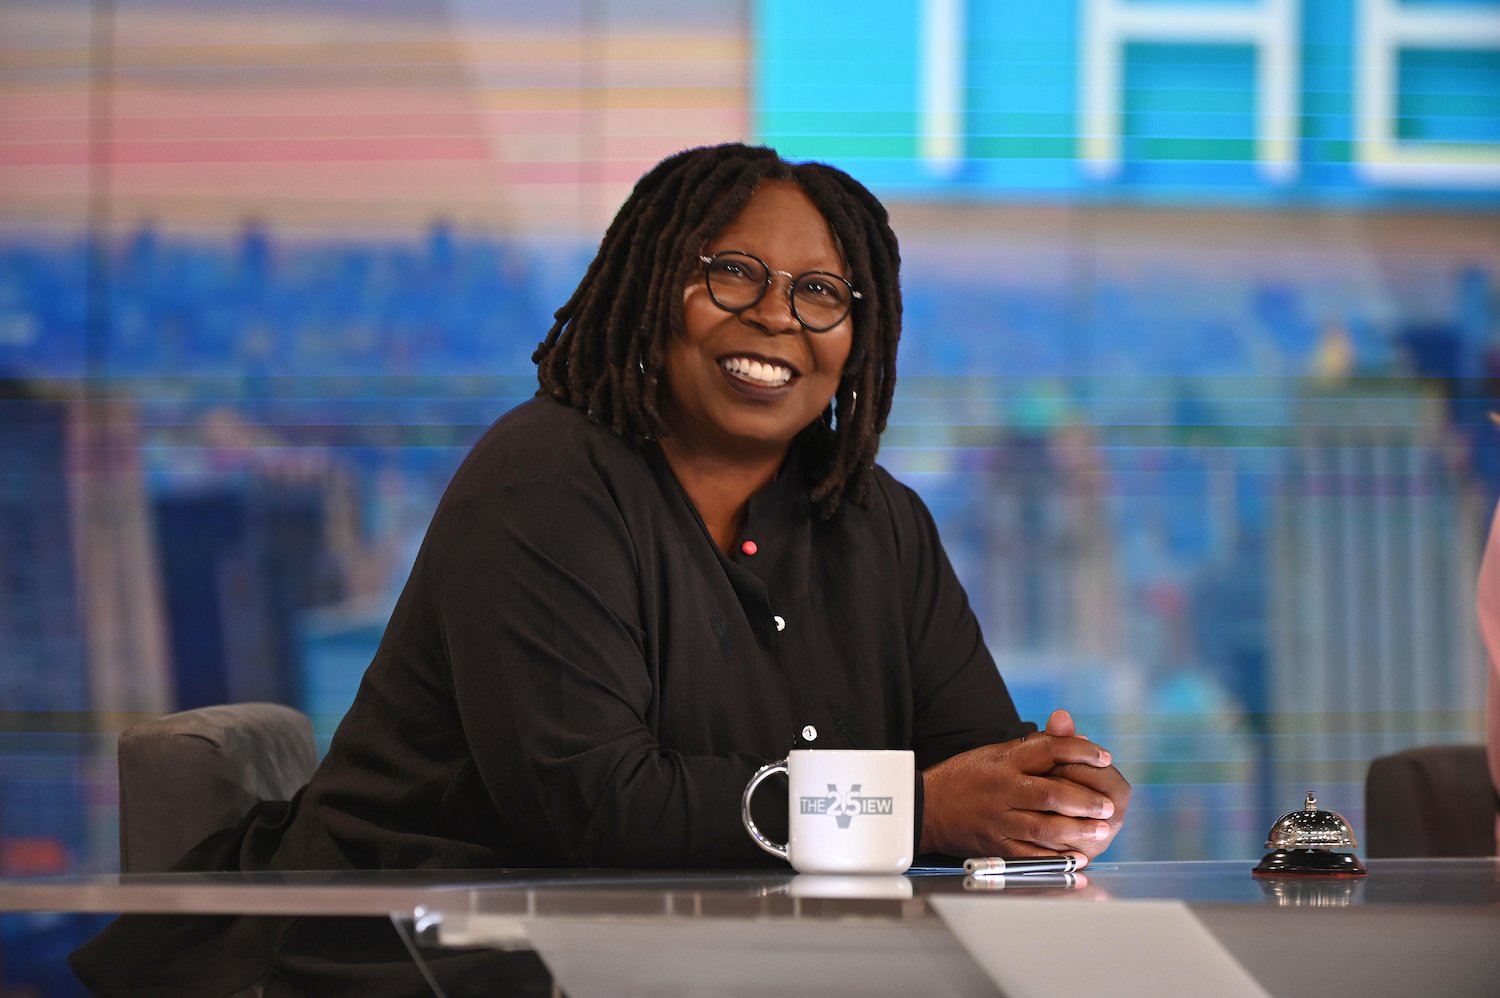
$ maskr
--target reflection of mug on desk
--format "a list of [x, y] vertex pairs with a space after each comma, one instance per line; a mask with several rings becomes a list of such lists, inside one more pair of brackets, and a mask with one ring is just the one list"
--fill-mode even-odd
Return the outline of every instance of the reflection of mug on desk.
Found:
[[[914, 850], [914, 753], [904, 750], [799, 750], [790, 752], [787, 759], [762, 767], [747, 784], [742, 800], [742, 822], [760, 848], [787, 861], [801, 873], [903, 873], [911, 864]], [[778, 771], [788, 774], [788, 844], [782, 845], [766, 838], [756, 826], [749, 811], [752, 794], [764, 779]]]
[[794, 898], [876, 900], [910, 900], [914, 894], [911, 879], [901, 875], [854, 875], [796, 874], [789, 883], [788, 894]]

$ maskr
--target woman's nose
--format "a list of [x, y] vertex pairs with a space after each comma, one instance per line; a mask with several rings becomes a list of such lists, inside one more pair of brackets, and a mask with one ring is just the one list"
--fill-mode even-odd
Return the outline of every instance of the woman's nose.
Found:
[[747, 312], [752, 313], [751, 318], [772, 333], [795, 331], [801, 328], [801, 323], [792, 306], [792, 285], [793, 275], [780, 271], [771, 271], [770, 282], [759, 300]]

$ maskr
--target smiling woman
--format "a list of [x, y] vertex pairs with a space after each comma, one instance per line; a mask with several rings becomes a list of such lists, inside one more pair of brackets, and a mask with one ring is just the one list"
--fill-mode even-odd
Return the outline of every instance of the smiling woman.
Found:
[[[732, 293], [748, 297], [744, 285], [760, 288], [760, 293], [731, 311], [723, 301], [724, 271], [742, 276], [754, 266], [754, 254], [714, 249], [703, 280], [690, 282], [683, 295], [683, 333], [670, 339], [666, 351], [664, 420], [670, 432], [660, 439], [662, 451], [722, 550], [728, 551], [741, 524], [747, 499], [775, 477], [793, 440], [825, 411], [836, 394], [850, 356], [853, 333], [847, 307], [824, 329], [815, 332], [803, 323], [793, 301], [805, 295], [796, 282], [808, 279], [760, 267], [763, 277], [749, 280], [740, 276]], [[845, 267], [825, 218], [798, 185], [780, 180], [760, 183], [737, 217], [710, 242], [712, 246], [750, 247], [760, 255], [798, 267], [797, 273], [826, 272]], [[728, 465], [737, 468], [735, 490], [714, 487]], [[765, 281], [789, 277], [786, 293], [767, 292]]]
[[[786, 163], [770, 150], [731, 145], [682, 152], [645, 175], [615, 220], [581, 283], [536, 353], [541, 392], [490, 427], [449, 484], [379, 648], [321, 766], [294, 801], [262, 804], [234, 835], [212, 839], [183, 859], [182, 868], [292, 869], [556, 867], [753, 867], [769, 863], [740, 824], [741, 793], [754, 773], [800, 738], [809, 748], [911, 750], [915, 758], [913, 836], [921, 852], [981, 856], [1098, 856], [1119, 830], [1130, 791], [1103, 748], [1077, 735], [1061, 710], [1040, 734], [1019, 718], [922, 501], [873, 462], [890, 406], [901, 317], [897, 244], [881, 204], [851, 177], [823, 165]], [[330, 943], [300, 921], [237, 942], [243, 964], [213, 964], [223, 984], [289, 980], [301, 955]], [[147, 931], [102, 937], [77, 963], [91, 980], [155, 986]], [[389, 991], [392, 979], [344, 961], [321, 990]], [[758, 796], [756, 824], [777, 839], [786, 828], [785, 795]]]
[[[811, 497], [825, 519], [846, 499], [866, 495], [878, 440], [890, 410], [901, 321], [898, 244], [881, 203], [852, 177], [820, 163], [786, 163], [770, 149], [731, 144], [687, 151], [665, 160], [642, 178], [605, 235], [597, 257], [535, 356], [543, 389], [616, 432], [641, 441], [662, 440], [692, 427], [671, 426], [668, 410], [679, 389], [686, 396], [702, 378], [685, 363], [688, 345], [739, 328], [743, 354], [708, 357], [713, 367], [750, 376], [727, 381], [754, 390], [753, 361], [781, 368], [767, 379], [785, 377], [796, 406], [766, 405], [765, 411], [809, 410], [795, 430], [830, 451]], [[767, 347], [796, 339], [795, 351], [811, 360], [811, 334], [833, 338], [818, 350], [816, 370], [801, 371]], [[846, 291], [845, 308], [837, 315], [815, 302], [840, 283]], [[726, 279], [738, 273], [758, 294], [732, 289]], [[831, 371], [826, 369], [827, 352], [840, 344], [845, 352]], [[782, 295], [769, 290], [783, 278], [790, 282]], [[749, 272], [755, 266], [765, 272], [757, 281]]]

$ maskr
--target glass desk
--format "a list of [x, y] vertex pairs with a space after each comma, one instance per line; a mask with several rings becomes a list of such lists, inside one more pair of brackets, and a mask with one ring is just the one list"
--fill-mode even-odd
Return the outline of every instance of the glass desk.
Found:
[[[1113, 994], [1321, 995], [1500, 995], [1500, 862], [1494, 859], [1368, 860], [1369, 877], [1350, 880], [1262, 880], [1249, 875], [1253, 862], [1098, 863], [1069, 886], [1059, 878], [975, 882], [955, 873], [877, 878], [821, 878], [771, 873], [660, 873], [617, 871], [396, 872], [328, 874], [194, 874], [0, 881], [0, 910], [389, 917], [437, 994], [472, 994], [477, 957], [533, 949], [571, 998], [641, 995], [887, 994], [980, 995], [1107, 991]], [[468, 984], [446, 987], [445, 968], [464, 961]]]

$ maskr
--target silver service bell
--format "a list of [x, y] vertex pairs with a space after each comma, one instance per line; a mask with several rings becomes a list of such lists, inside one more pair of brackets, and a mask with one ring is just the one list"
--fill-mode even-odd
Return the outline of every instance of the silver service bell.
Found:
[[1357, 844], [1351, 826], [1340, 813], [1319, 809], [1317, 797], [1309, 790], [1302, 810], [1285, 813], [1272, 825], [1265, 844], [1270, 851], [1252, 871], [1255, 876], [1325, 876], [1344, 877], [1365, 875], [1367, 870], [1354, 853], [1336, 850], [1356, 848]]

